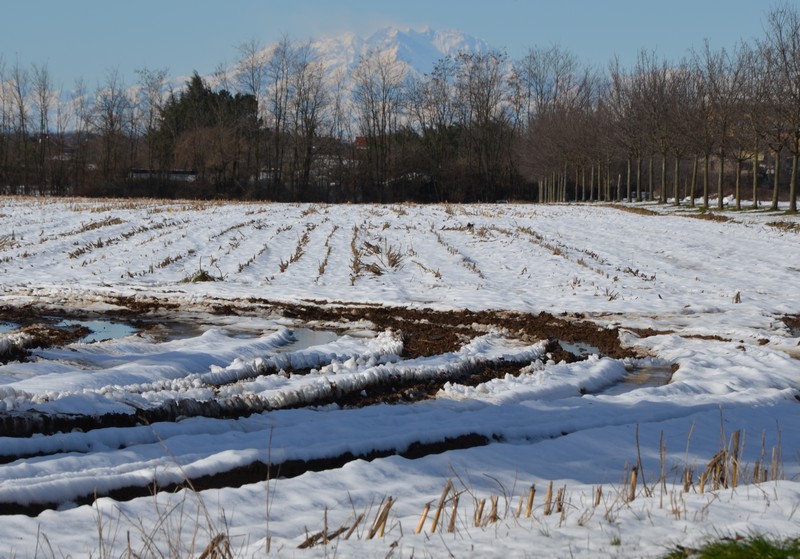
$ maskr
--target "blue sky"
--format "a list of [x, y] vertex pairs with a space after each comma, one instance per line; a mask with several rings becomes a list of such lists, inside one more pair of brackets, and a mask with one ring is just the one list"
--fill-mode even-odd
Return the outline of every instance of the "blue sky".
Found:
[[[388, 25], [458, 29], [507, 51], [512, 58], [519, 58], [528, 46], [557, 44], [574, 52], [583, 63], [604, 67], [616, 53], [625, 66], [632, 65], [639, 48], [654, 49], [669, 60], [678, 60], [693, 47], [701, 48], [706, 38], [714, 47], [732, 47], [739, 40], [761, 36], [765, 15], [778, 2], [755, 0], [486, 0], [137, 0], [129, 3], [115, 0], [11, 0], [4, 5], [0, 30], [0, 51], [7, 66], [18, 59], [23, 65], [47, 64], [56, 84], [68, 89], [79, 76], [92, 88], [111, 70], [117, 69], [128, 85], [135, 82], [135, 68], [168, 68], [171, 76], [185, 76], [196, 70], [203, 74], [211, 73], [220, 63], [233, 63], [237, 57], [237, 46], [253, 38], [267, 45], [285, 35], [298, 40], [337, 35], [347, 30], [366, 35]], [[789, 4], [800, 6], [800, 0], [790, 0]]]

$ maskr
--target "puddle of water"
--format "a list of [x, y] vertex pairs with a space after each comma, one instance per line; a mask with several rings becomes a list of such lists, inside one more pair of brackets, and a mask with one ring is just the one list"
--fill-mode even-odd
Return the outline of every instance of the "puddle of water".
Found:
[[586, 356], [596, 354], [600, 354], [600, 349], [586, 342], [569, 342], [562, 340], [558, 340], [559, 343], [563, 350], [578, 356]]
[[664, 386], [670, 382], [673, 372], [671, 366], [641, 366], [633, 369], [618, 383], [600, 392], [600, 394], [607, 395], [620, 395], [640, 388]]
[[60, 328], [64, 327], [79, 326], [85, 327], [91, 331], [90, 333], [79, 340], [80, 342], [89, 343], [126, 337], [136, 333], [137, 329], [129, 324], [114, 322], [103, 320], [89, 320], [85, 321], [75, 320], [63, 320], [55, 325]]
[[291, 352], [309, 348], [314, 346], [327, 344], [337, 340], [340, 336], [336, 332], [320, 330], [314, 330], [306, 328], [295, 328], [292, 332], [296, 340], [292, 343], [279, 349], [278, 352]]
[[202, 335], [202, 334], [209, 326], [197, 322], [165, 321], [151, 321], [149, 319], [141, 322], [143, 329], [149, 333], [157, 342], [167, 342], [186, 339]]
[[20, 325], [18, 324], [6, 322], [0, 322], [0, 333], [4, 333], [14, 331], [18, 329]]
[[[200, 322], [182, 321], [164, 321], [166, 322], [151, 323], [143, 322], [144, 329], [159, 342], [165, 342], [193, 338], [201, 335], [210, 328], [222, 328], [228, 336], [238, 339], [254, 339], [275, 330], [258, 328], [246, 329], [240, 329], [233, 327]], [[279, 352], [290, 352], [330, 343], [338, 339], [340, 335], [333, 331], [317, 330], [302, 328], [291, 328], [291, 330], [296, 340], [277, 350]], [[87, 322], [75, 322], [72, 324], [81, 324], [93, 329]], [[128, 335], [137, 331], [137, 329], [129, 326], [131, 330]], [[120, 324], [123, 328], [128, 325]]]

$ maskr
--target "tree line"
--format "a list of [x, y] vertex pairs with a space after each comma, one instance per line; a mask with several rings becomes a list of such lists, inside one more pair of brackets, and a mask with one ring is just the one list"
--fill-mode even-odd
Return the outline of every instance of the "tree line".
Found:
[[774, 208], [785, 198], [796, 212], [798, 161], [800, 157], [800, 14], [787, 4], [767, 13], [761, 37], [725, 50], [707, 44], [678, 61], [666, 60], [653, 51], [640, 50], [632, 67], [623, 67], [616, 58], [601, 70], [584, 65], [567, 49], [558, 46], [530, 48], [516, 61], [501, 51], [462, 53], [440, 59], [428, 74], [418, 76], [387, 52], [367, 51], [351, 71], [331, 75], [310, 45], [284, 37], [269, 50], [252, 40], [239, 46], [239, 58], [232, 68], [221, 67], [206, 79], [195, 72], [183, 87], [172, 88], [165, 69], [139, 69], [136, 83], [127, 87], [114, 69], [91, 91], [80, 78], [67, 93], [56, 88], [47, 65], [26, 66], [0, 58], [0, 188], [3, 192], [66, 195], [195, 197], [341, 202], [534, 200], [538, 202], [640, 200], [722, 206], [727, 196], [740, 209], [744, 200], [767, 202]]

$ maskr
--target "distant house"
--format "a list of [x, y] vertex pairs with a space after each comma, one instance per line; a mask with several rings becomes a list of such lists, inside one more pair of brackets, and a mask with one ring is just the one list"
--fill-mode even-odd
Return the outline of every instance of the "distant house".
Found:
[[130, 173], [130, 178], [133, 180], [145, 180], [153, 178], [159, 178], [177, 182], [195, 182], [197, 177], [196, 171], [178, 170], [172, 170], [165, 172], [155, 171], [147, 169], [132, 169]]

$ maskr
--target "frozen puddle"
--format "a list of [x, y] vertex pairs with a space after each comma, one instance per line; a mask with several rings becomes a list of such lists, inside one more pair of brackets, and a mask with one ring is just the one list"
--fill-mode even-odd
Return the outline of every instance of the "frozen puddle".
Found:
[[317, 330], [306, 328], [291, 329], [295, 341], [277, 350], [279, 352], [291, 352], [305, 349], [320, 345], [328, 344], [337, 340], [340, 336], [336, 333], [331, 331]]
[[5, 333], [14, 331], [18, 329], [20, 325], [18, 324], [7, 322], [0, 322], [0, 333]]
[[618, 383], [598, 393], [604, 395], [618, 395], [626, 393], [642, 388], [663, 386], [670, 383], [673, 373], [673, 368], [669, 365], [641, 365], [635, 367]]
[[[277, 352], [287, 352], [305, 349], [319, 345], [324, 345], [335, 341], [341, 336], [335, 332], [320, 330], [315, 330], [308, 328], [301, 327], [299, 328], [289, 328], [294, 340], [286, 345], [281, 347], [277, 348]], [[226, 327], [224, 329], [227, 335], [237, 339], [256, 339], [273, 331], [255, 330], [233, 329]], [[193, 335], [200, 335], [201, 331]]]
[[79, 342], [90, 343], [114, 339], [120, 339], [137, 333], [138, 329], [129, 324], [104, 320], [62, 320], [56, 324], [56, 328], [85, 327], [91, 332], [78, 340]]

